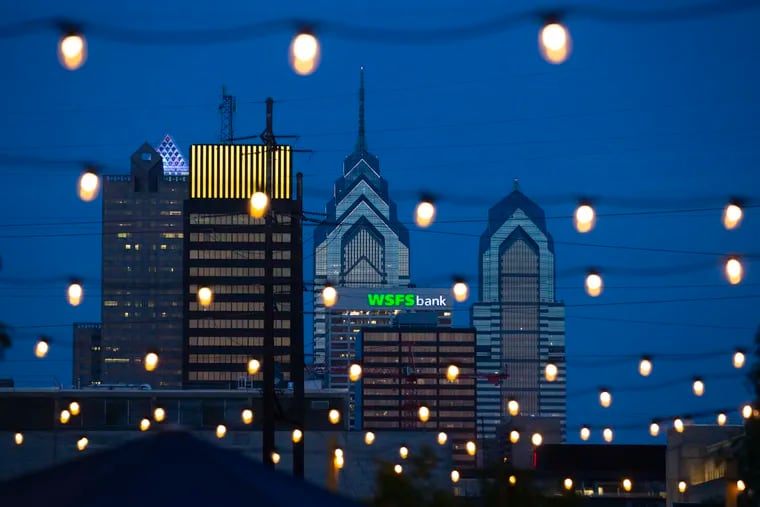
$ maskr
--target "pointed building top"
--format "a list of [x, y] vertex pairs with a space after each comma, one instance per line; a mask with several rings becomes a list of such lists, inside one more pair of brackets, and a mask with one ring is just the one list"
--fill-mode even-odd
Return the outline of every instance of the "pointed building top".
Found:
[[516, 178], [515, 177], [513, 184], [513, 190], [514, 192], [518, 192], [520, 190], [519, 187], [519, 180]]
[[166, 134], [155, 148], [163, 159], [164, 175], [185, 175], [189, 174], [189, 166], [184, 157], [180, 151], [171, 135]]
[[360, 78], [359, 101], [359, 117], [358, 136], [355, 151], [358, 152], [367, 152], [367, 146], [365, 130], [365, 111], [364, 100], [365, 96], [364, 85], [364, 69], [362, 65], [360, 68]]

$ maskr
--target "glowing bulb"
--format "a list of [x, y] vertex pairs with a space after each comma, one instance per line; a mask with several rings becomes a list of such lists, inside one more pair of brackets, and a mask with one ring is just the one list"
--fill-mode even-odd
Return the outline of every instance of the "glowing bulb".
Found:
[[753, 409], [751, 405], [747, 404], [742, 407], [742, 416], [744, 419], [748, 419], [752, 417], [753, 413]]
[[687, 485], [685, 481], [679, 481], [678, 485], [678, 489], [680, 493], [684, 493], [686, 491], [687, 487]]
[[292, 40], [289, 50], [289, 59], [291, 66], [296, 73], [300, 75], [308, 75], [314, 72], [319, 65], [320, 55], [320, 47], [319, 42], [315, 36], [307, 30], [302, 30]]
[[594, 272], [589, 272], [586, 277], [585, 281], [585, 285], [586, 291], [591, 297], [596, 297], [600, 295], [602, 291], [603, 287], [603, 281], [601, 277], [598, 273]]
[[600, 393], [599, 398], [601, 406], [605, 408], [607, 408], [611, 405], [612, 401], [612, 397], [610, 392], [605, 389], [604, 389], [600, 391]]
[[603, 433], [603, 439], [607, 442], [611, 442], [613, 439], [613, 432], [611, 428], [604, 428]]
[[741, 207], [736, 203], [731, 203], [724, 208], [723, 219], [723, 223], [725, 228], [729, 230], [737, 228], [740, 224], [742, 220], [743, 216], [743, 211]]
[[719, 426], [723, 426], [726, 424], [727, 420], [727, 416], [726, 414], [721, 412], [717, 416], [717, 423]]
[[295, 443], [300, 443], [303, 437], [303, 431], [297, 428], [293, 430], [292, 435], [292, 441]]
[[678, 418], [675, 418], [673, 422], [673, 426], [676, 431], [680, 433], [684, 432], [684, 424], [682, 419]]
[[18, 445], [22, 445], [24, 441], [24, 437], [22, 433], [18, 432], [20, 433], [15, 433], [14, 438], [15, 444]]
[[430, 201], [424, 200], [417, 205], [415, 212], [415, 221], [418, 226], [423, 227], [428, 227], [433, 221], [435, 216], [436, 210], [434, 205]]
[[517, 479], [515, 475], [510, 475], [508, 479], [509, 484], [514, 486], [517, 482]]
[[331, 424], [337, 424], [340, 420], [340, 413], [337, 409], [332, 409], [329, 411], [328, 418]]
[[447, 434], [444, 432], [439, 432], [438, 437], [437, 435], [437, 440], [440, 446], [441, 445], [445, 445], [447, 441]]
[[340, 455], [336, 455], [334, 458], [334, 464], [335, 468], [340, 469], [344, 468], [345, 459], [343, 455], [342, 454]]
[[249, 204], [249, 213], [251, 217], [258, 218], [262, 218], [266, 213], [269, 207], [269, 198], [267, 194], [263, 192], [258, 191], [253, 193], [250, 199]]
[[241, 418], [244, 424], [249, 425], [253, 422], [254, 415], [252, 410], [250, 409], [244, 409], [241, 413]]
[[581, 440], [586, 441], [587, 441], [590, 437], [591, 432], [589, 427], [585, 426], [581, 428], [580, 432], [580, 436]]
[[89, 441], [86, 437], [81, 437], [77, 442], [77, 449], [80, 451], [84, 451], [88, 445]]
[[537, 447], [543, 444], [543, 436], [539, 433], [534, 433], [531, 437], [531, 443], [535, 446]]
[[335, 288], [329, 285], [328, 285], [323, 288], [322, 292], [322, 296], [323, 302], [325, 307], [330, 307], [334, 306], [337, 301], [337, 292]]
[[454, 297], [457, 302], [463, 302], [467, 300], [468, 296], [469, 289], [466, 283], [462, 281], [457, 281], [453, 286], [452, 290]]
[[746, 487], [746, 485], [743, 480], [737, 480], [736, 484], [737, 488], [738, 491], [741, 492], [745, 491]]
[[362, 366], [356, 363], [354, 363], [350, 365], [349, 370], [349, 379], [353, 382], [354, 382], [358, 381], [361, 377], [362, 373]]
[[200, 306], [204, 308], [208, 308], [211, 304], [213, 300], [213, 291], [208, 287], [202, 287], [198, 289], [197, 296], [197, 300]]
[[658, 436], [660, 429], [660, 425], [656, 422], [652, 422], [650, 425], [649, 429], [650, 435], [654, 437]]
[[639, 371], [640, 375], [645, 377], [650, 375], [652, 370], [652, 363], [649, 358], [645, 357], [646, 358], [642, 358], [639, 364]]
[[733, 366], [738, 369], [742, 368], [744, 366], [746, 357], [745, 358], [745, 354], [740, 350], [738, 350], [734, 353], [733, 358]]
[[453, 365], [453, 364], [448, 366], [446, 374], [446, 378], [450, 381], [454, 382], [453, 381], [457, 380], [459, 373], [459, 368], [455, 365]]
[[69, 405], [69, 410], [72, 416], [76, 416], [79, 415], [80, 411], [80, 406], [78, 402], [74, 401], [72, 401]]
[[86, 169], [80, 176], [78, 183], [78, 195], [81, 200], [86, 202], [90, 202], [96, 199], [98, 195], [100, 183], [98, 175], [91, 169]]
[[157, 407], [154, 411], [153, 415], [156, 422], [161, 422], [165, 419], [166, 415], [166, 413], [164, 409], [160, 407]]
[[279, 453], [275, 451], [274, 450], [271, 454], [271, 459], [272, 463], [276, 465], [277, 464], [280, 462], [281, 457]]
[[344, 453], [342, 449], [340, 448], [335, 448], [334, 451], [334, 456], [337, 457], [343, 457], [344, 455]]
[[69, 422], [71, 415], [69, 411], [70, 410], [63, 409], [65, 410], [62, 410], [59, 417], [59, 421], [63, 424], [67, 424]]
[[45, 357], [49, 351], [49, 344], [46, 339], [41, 339], [36, 343], [34, 352], [36, 357], [41, 358]]
[[400, 475], [403, 471], [403, 467], [399, 464], [396, 464], [394, 467], [394, 471], [395, 473]]
[[477, 450], [476, 444], [472, 441], [468, 441], [465, 446], [467, 454], [471, 456], [473, 456], [476, 454]]
[[726, 261], [725, 266], [725, 272], [727, 277], [730, 284], [735, 285], [739, 284], [741, 282], [743, 275], [743, 267], [740, 260], [735, 257], [731, 257]]
[[569, 491], [571, 490], [573, 486], [573, 482], [571, 478], [566, 478], [563, 484], [565, 489]]
[[58, 54], [61, 65], [68, 70], [76, 70], [82, 66], [85, 62], [87, 57], [87, 45], [84, 36], [77, 32], [72, 30], [67, 33], [60, 39], [58, 47]]
[[574, 223], [578, 232], [585, 233], [590, 231], [594, 227], [596, 218], [594, 209], [589, 204], [582, 204], [576, 208], [574, 215]]
[[420, 420], [420, 421], [424, 423], [428, 421], [430, 416], [430, 412], [429, 408], [425, 406], [421, 406], [418, 410], [418, 416]]
[[159, 357], [157, 353], [153, 352], [150, 352], [145, 355], [144, 366], [146, 371], [154, 371], [157, 366], [159, 361]]
[[375, 435], [372, 431], [367, 431], [365, 434], [364, 440], [366, 445], [371, 445], [374, 443], [375, 439]]
[[545, 368], [545, 377], [547, 381], [552, 382], [556, 379], [558, 373], [558, 369], [556, 365], [552, 363], [548, 363]]
[[217, 438], [221, 439], [225, 437], [227, 432], [227, 429], [225, 425], [221, 424], [219, 424], [216, 429], [216, 434]]
[[247, 365], [247, 370], [250, 375], [254, 375], [257, 374], [261, 366], [260, 362], [256, 359], [250, 359]]
[[73, 306], [78, 306], [81, 302], [83, 295], [83, 288], [79, 282], [74, 281], [70, 283], [67, 289], [67, 298], [69, 303]]
[[508, 413], [512, 416], [517, 416], [520, 408], [518, 403], [517, 400], [512, 399], [508, 401], [507, 405]]
[[571, 41], [570, 36], [565, 26], [553, 20], [546, 23], [542, 28], [539, 35], [539, 50], [542, 57], [548, 62], [554, 64], [561, 64], [568, 58], [571, 47]]
[[693, 391], [696, 396], [702, 396], [704, 393], [705, 385], [704, 387], [704, 382], [700, 379], [695, 379], [693, 383]]
[[142, 418], [140, 422], [140, 430], [144, 432], [149, 430], [151, 425], [150, 419], [146, 418]]
[[519, 442], [520, 436], [519, 432], [515, 430], [512, 430], [510, 433], [510, 442], [514, 444]]
[[626, 478], [627, 479], [624, 479], [622, 484], [623, 486], [623, 488], [626, 492], [630, 492], [632, 488], [632, 483], [630, 479]]
[[409, 451], [407, 447], [405, 446], [401, 446], [399, 450], [399, 454], [402, 459], [406, 459], [408, 457]]
[[456, 470], [452, 470], [450, 475], [452, 483], [456, 483], [459, 481], [460, 477], [460, 473]]

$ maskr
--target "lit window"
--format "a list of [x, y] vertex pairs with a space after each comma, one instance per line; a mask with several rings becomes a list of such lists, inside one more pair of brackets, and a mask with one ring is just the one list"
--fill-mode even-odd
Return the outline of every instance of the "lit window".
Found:
[[125, 249], [131, 249], [132, 245], [130, 244], [125, 244]]

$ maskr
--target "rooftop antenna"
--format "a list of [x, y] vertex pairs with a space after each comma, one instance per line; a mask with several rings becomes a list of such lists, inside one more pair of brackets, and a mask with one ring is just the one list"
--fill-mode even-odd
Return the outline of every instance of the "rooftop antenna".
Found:
[[232, 144], [234, 140], [233, 131], [233, 116], [236, 111], [236, 101], [234, 96], [228, 94], [226, 90], [226, 86], [223, 85], [222, 90], [222, 101], [218, 108], [221, 116], [220, 142], [224, 144]]

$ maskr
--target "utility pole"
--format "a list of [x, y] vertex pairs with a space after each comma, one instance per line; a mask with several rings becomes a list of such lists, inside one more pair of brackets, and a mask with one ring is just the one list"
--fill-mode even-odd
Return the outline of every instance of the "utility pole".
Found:
[[266, 176], [266, 186], [264, 190], [270, 200], [270, 210], [264, 215], [265, 225], [265, 247], [264, 252], [265, 260], [264, 305], [265, 310], [263, 332], [263, 425], [263, 463], [270, 468], [275, 468], [271, 457], [275, 449], [275, 395], [274, 334], [273, 256], [272, 240], [273, 222], [274, 187], [272, 182], [274, 157], [273, 152], [276, 148], [276, 142], [272, 130], [272, 112], [273, 100], [269, 97], [266, 102], [266, 128], [262, 136], [265, 146]]

